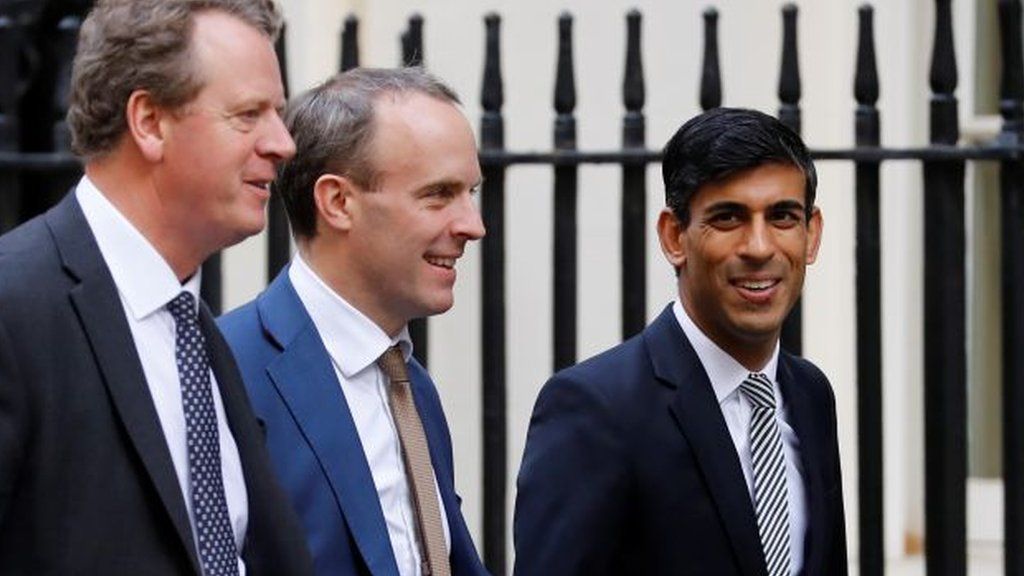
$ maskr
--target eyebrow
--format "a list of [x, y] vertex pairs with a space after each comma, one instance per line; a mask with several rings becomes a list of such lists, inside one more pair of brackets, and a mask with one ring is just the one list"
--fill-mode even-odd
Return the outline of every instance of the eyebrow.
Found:
[[803, 211], [805, 208], [803, 203], [795, 200], [783, 200], [773, 205], [772, 208], [775, 210], [786, 210]]
[[236, 107], [242, 108], [255, 107], [275, 109], [279, 111], [283, 109], [287, 106], [287, 99], [283, 99], [279, 100], [275, 98], [271, 98], [264, 95], [254, 94], [242, 95], [236, 102]]
[[[424, 191], [440, 187], [451, 188], [461, 188], [464, 184], [461, 180], [453, 179], [442, 179], [427, 183], [420, 187], [419, 190]], [[471, 189], [477, 188], [481, 186], [484, 180], [481, 178], [468, 187]]]
[[722, 202], [717, 202], [709, 206], [706, 210], [706, 212], [711, 213], [734, 212], [744, 212], [748, 211], [747, 206], [739, 202], [721, 201]]
[[[709, 213], [734, 212], [745, 212], [749, 211], [748, 206], [742, 203], [729, 201], [723, 201], [712, 204], [705, 210]], [[782, 210], [786, 211], [791, 210], [804, 211], [804, 204], [796, 200], [787, 200], [780, 201], [769, 206], [769, 209], [777, 211]]]

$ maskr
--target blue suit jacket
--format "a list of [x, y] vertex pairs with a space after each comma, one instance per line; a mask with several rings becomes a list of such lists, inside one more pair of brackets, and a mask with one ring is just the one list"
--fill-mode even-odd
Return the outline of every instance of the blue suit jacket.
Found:
[[[219, 319], [219, 325], [234, 352], [254, 408], [265, 428], [272, 464], [302, 520], [318, 574], [392, 576], [399, 575], [373, 480], [352, 418], [327, 351], [311, 319], [292, 286], [286, 267], [261, 296]], [[424, 427], [451, 534], [451, 564], [454, 575], [486, 575], [460, 511], [460, 501], [454, 489], [453, 459], [450, 436], [437, 391], [423, 367], [413, 359], [408, 366], [414, 398]]]
[[[514, 529], [517, 576], [593, 576], [627, 574], [690, 576], [764, 576], [766, 571], [753, 508], [738, 457], [708, 377], [669, 306], [643, 333], [592, 359], [556, 374], [544, 387], [534, 409], [519, 477]], [[809, 576], [839, 576], [847, 574], [844, 520], [833, 392], [823, 374], [808, 362], [781, 351], [777, 376], [799, 439], [807, 497], [808, 526], [802, 574]]]

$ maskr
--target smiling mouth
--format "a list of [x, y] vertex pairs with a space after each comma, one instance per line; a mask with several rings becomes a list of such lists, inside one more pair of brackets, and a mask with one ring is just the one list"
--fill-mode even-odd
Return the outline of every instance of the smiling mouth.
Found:
[[269, 193], [271, 182], [266, 180], [248, 180], [244, 182], [249, 185], [263, 190]]
[[760, 280], [743, 280], [733, 281], [734, 285], [746, 290], [754, 292], [762, 292], [771, 289], [780, 283], [780, 279], [764, 279]]
[[430, 264], [434, 266], [440, 267], [446, 269], [453, 269], [457, 258], [440, 257], [426, 256], [424, 259]]

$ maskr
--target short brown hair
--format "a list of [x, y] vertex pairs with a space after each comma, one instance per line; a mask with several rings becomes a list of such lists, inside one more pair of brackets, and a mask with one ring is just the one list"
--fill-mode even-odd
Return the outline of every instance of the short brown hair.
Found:
[[275, 40], [281, 28], [281, 16], [274, 0], [99, 0], [82, 24], [72, 71], [70, 98], [67, 120], [72, 134], [72, 150], [86, 159], [102, 155], [113, 149], [126, 128], [125, 109], [128, 98], [134, 90], [147, 90], [158, 105], [173, 109], [190, 102], [204, 86], [190, 57], [195, 14], [205, 11], [220, 11], [235, 17]]
[[318, 178], [326, 173], [341, 175], [368, 189], [376, 189], [380, 167], [374, 166], [370, 155], [375, 127], [375, 104], [384, 95], [400, 96], [411, 94], [420, 94], [454, 105], [459, 104], [459, 98], [453, 90], [437, 78], [418, 67], [389, 69], [359, 68], [338, 74], [295, 98], [288, 106], [284, 122], [296, 144], [296, 155], [279, 166], [277, 177], [272, 185], [274, 193], [280, 195], [284, 203], [294, 235], [298, 238], [313, 238], [316, 233], [316, 209], [313, 197], [313, 188]]

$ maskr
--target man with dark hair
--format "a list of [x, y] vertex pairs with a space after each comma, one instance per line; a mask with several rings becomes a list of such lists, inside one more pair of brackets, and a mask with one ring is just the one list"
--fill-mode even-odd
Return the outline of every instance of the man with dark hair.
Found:
[[677, 272], [678, 296], [641, 334], [604, 353], [555, 375], [543, 388], [534, 408], [518, 483], [514, 533], [517, 576], [645, 574], [724, 576], [842, 575], [847, 573], [844, 519], [833, 391], [824, 375], [809, 362], [779, 349], [781, 324], [800, 294], [806, 265], [815, 261], [823, 220], [814, 200], [817, 175], [800, 137], [774, 119], [757, 111], [721, 108], [702, 114], [683, 125], [664, 149], [663, 171], [667, 204], [656, 225], [663, 252]]
[[298, 145], [295, 158], [282, 166], [273, 190], [284, 200], [298, 249], [293, 261], [256, 300], [221, 318], [220, 324], [237, 358], [256, 411], [265, 425], [272, 461], [305, 525], [319, 575], [485, 575], [461, 513], [455, 489], [451, 439], [437, 391], [426, 370], [414, 360], [406, 323], [413, 319], [447, 311], [452, 305], [456, 263], [467, 243], [485, 234], [474, 196], [481, 179], [474, 136], [451, 89], [418, 68], [392, 70], [357, 69], [335, 76], [291, 102], [285, 120]]
[[68, 120], [75, 150], [85, 162], [85, 175], [73, 191], [47, 213], [0, 237], [0, 573], [42, 575], [303, 575], [313, 570], [298, 521], [272, 471], [263, 441], [231, 353], [198, 295], [201, 263], [211, 254], [260, 230], [276, 164], [293, 155], [294, 145], [276, 110], [284, 105], [283, 87], [273, 45], [281, 17], [271, 0], [100, 0], [83, 23], [73, 69]]

